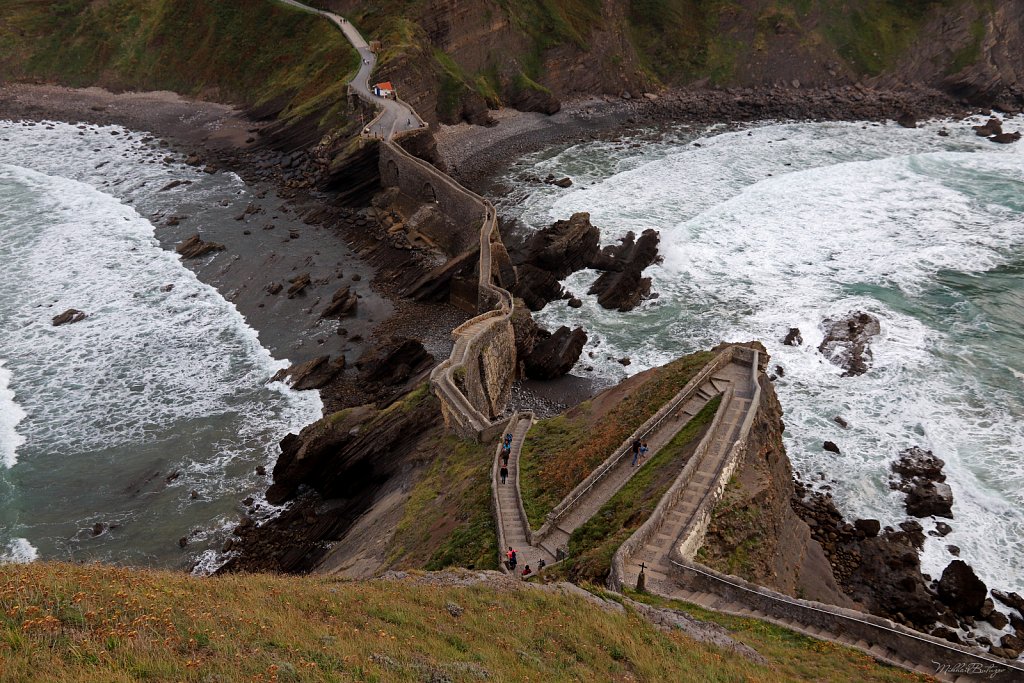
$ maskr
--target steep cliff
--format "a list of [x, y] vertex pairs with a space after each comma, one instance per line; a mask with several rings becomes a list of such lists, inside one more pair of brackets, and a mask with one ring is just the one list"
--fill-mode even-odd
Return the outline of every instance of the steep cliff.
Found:
[[908, 83], [943, 89], [978, 102], [999, 102], [1011, 111], [1024, 105], [1019, 54], [1024, 47], [1021, 30], [1024, 7], [1012, 0], [866, 0], [857, 4], [833, 0], [738, 0], [730, 3], [693, 0], [440, 0], [406, 1], [321, 0], [321, 4], [346, 14], [382, 44], [382, 75], [397, 83], [400, 93], [429, 118], [450, 123], [461, 119], [487, 124], [487, 108], [501, 104], [527, 110], [553, 112], [564, 98], [598, 94], [633, 96], [667, 85], [807, 88], [867, 81], [893, 87]]
[[705, 541], [697, 556], [697, 560], [716, 569], [795, 596], [843, 606], [852, 606], [852, 602], [839, 588], [828, 560], [820, 544], [812, 538], [809, 526], [794, 513], [791, 503], [794, 493], [793, 473], [782, 440], [782, 409], [771, 382], [762, 375], [760, 381], [762, 393], [761, 405], [755, 417], [745, 453], [714, 513]]

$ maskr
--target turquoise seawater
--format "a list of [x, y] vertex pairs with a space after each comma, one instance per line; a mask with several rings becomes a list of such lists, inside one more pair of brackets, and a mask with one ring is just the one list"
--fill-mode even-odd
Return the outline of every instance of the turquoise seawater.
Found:
[[[919, 445], [943, 457], [954, 498], [953, 532], [945, 538], [928, 537], [924, 555], [925, 571], [936, 577], [952, 558], [945, 546], [953, 543], [989, 586], [1024, 591], [1024, 393], [1024, 144], [1001, 146], [976, 136], [967, 121], [945, 121], [910, 130], [892, 124], [830, 123], [777, 123], [730, 129], [674, 131], [554, 149], [523, 159], [504, 179], [513, 189], [500, 211], [534, 229], [587, 210], [608, 244], [628, 230], [659, 229], [664, 262], [649, 269], [657, 297], [626, 315], [601, 309], [585, 291], [596, 275], [585, 271], [569, 277], [565, 285], [585, 301], [579, 310], [557, 301], [541, 312], [542, 323], [585, 326], [591, 339], [575, 372], [615, 378], [724, 341], [761, 340], [785, 375], [775, 383], [785, 414], [787, 452], [803, 479], [831, 492], [845, 514], [895, 524], [906, 519], [903, 494], [889, 489], [889, 466], [903, 449]], [[866, 375], [848, 378], [815, 349], [823, 337], [822, 320], [865, 309], [880, 318], [883, 332], [873, 343], [874, 363]], [[523, 183], [524, 176], [571, 175], [575, 184], [568, 190]], [[800, 327], [805, 344], [797, 348], [780, 343], [790, 327]], [[841, 456], [822, 451], [824, 439], [838, 443]], [[838, 414], [851, 424], [845, 431], [832, 420]], [[633, 360], [625, 370], [614, 360], [624, 356]], [[1006, 124], [1009, 131], [1024, 126], [1019, 118]]]

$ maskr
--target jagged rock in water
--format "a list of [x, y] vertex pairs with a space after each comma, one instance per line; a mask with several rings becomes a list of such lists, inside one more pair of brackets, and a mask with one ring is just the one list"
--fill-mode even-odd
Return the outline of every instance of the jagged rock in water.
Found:
[[967, 616], [979, 616], [989, 589], [976, 575], [973, 569], [967, 564], [961, 560], [954, 560], [945, 568], [938, 583], [937, 590], [940, 600], [951, 608], [956, 615]]
[[66, 324], [72, 324], [80, 321], [86, 318], [87, 314], [79, 310], [71, 308], [60, 314], [53, 317], [51, 322], [53, 326], [60, 326]]
[[897, 120], [898, 125], [904, 128], [917, 128], [917, 120], [915, 115], [910, 112], [904, 112]]
[[907, 512], [915, 517], [939, 516], [949, 518], [953, 518], [951, 510], [953, 502], [952, 492], [950, 486], [944, 483], [922, 482], [914, 485], [908, 492], [906, 503]]
[[1001, 120], [995, 117], [991, 117], [986, 123], [979, 126], [972, 126], [978, 136], [983, 137], [988, 137], [1003, 134]]
[[899, 459], [891, 465], [891, 469], [905, 478], [921, 477], [930, 481], [941, 482], [945, 481], [945, 476], [941, 471], [944, 466], [944, 461], [938, 458], [930, 451], [915, 446], [901, 452]]
[[332, 317], [336, 317], [341, 318], [355, 315], [358, 302], [357, 296], [349, 290], [351, 288], [347, 285], [342, 287], [333, 295], [332, 299], [321, 314], [321, 318]]
[[200, 257], [214, 251], [221, 251], [226, 248], [223, 244], [212, 242], [207, 242], [201, 239], [198, 233], [185, 240], [176, 247], [176, 251], [184, 259], [190, 259]]
[[843, 376], [855, 376], [863, 374], [868, 370], [872, 355], [869, 345], [872, 338], [880, 333], [880, 323], [876, 317], [863, 311], [852, 312], [840, 319], [825, 319], [823, 324], [825, 332], [824, 339], [817, 349], [831, 361], [844, 369]]
[[626, 312], [636, 307], [642, 300], [650, 295], [651, 279], [641, 276], [644, 269], [660, 260], [658, 253], [659, 233], [652, 229], [646, 229], [634, 243], [634, 234], [630, 232], [620, 240], [620, 245], [603, 248], [597, 262], [606, 266], [606, 270], [593, 284], [587, 293], [598, 295], [598, 303], [605, 308]]
[[580, 212], [572, 215], [569, 220], [558, 221], [549, 227], [534, 233], [527, 244], [524, 262], [552, 273], [556, 279], [561, 279], [574, 272], [590, 266], [599, 252], [600, 230], [590, 223], [590, 213]]
[[363, 354], [356, 363], [359, 373], [359, 381], [364, 382], [392, 386], [404, 383], [433, 364], [433, 358], [424, 348], [419, 340], [400, 337], [394, 337], [382, 340]]
[[992, 592], [993, 597], [1006, 605], [1015, 609], [1022, 615], [1024, 615], [1024, 597], [1014, 592], [1008, 593], [997, 589], [993, 589]]
[[1022, 134], [1018, 131], [1013, 132], [1006, 132], [997, 134], [989, 138], [992, 142], [1003, 144], [1008, 144], [1020, 140]]
[[530, 354], [524, 360], [527, 377], [535, 379], [554, 379], [568, 373], [577, 362], [587, 341], [587, 336], [581, 327], [571, 330], [563, 325], [553, 333], [540, 329], [537, 334], [537, 339]]
[[565, 298], [566, 294], [556, 274], [550, 271], [539, 268], [531, 264], [523, 264], [517, 268], [518, 280], [515, 290], [516, 296], [522, 299], [526, 306], [532, 311], [539, 311], [549, 302]]
[[783, 344], [789, 346], [799, 346], [803, 344], [803, 339], [799, 328], [793, 327], [788, 332], [783, 341]]
[[280, 370], [272, 377], [271, 381], [282, 381], [291, 380], [291, 387], [296, 390], [304, 390], [319, 389], [327, 385], [341, 372], [345, 369], [346, 361], [345, 356], [340, 356], [331, 362], [329, 355], [324, 355], [302, 363], [295, 364], [288, 368]]

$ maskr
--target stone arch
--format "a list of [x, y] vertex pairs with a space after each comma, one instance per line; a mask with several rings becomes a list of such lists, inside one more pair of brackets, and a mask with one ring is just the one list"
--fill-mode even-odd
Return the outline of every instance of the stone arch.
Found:
[[388, 159], [386, 163], [386, 178], [385, 180], [388, 184], [396, 186], [399, 184], [399, 177], [400, 179], [398, 164], [392, 159]]
[[421, 192], [421, 197], [423, 201], [431, 203], [437, 203], [437, 194], [429, 181], [424, 183]]

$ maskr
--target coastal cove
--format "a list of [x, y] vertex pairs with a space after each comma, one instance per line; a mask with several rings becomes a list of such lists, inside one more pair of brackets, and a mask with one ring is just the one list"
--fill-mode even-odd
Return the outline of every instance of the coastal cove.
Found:
[[[1024, 442], [1019, 422], [1024, 406], [1019, 283], [1015, 282], [1022, 258], [1021, 148], [992, 144], [972, 131], [988, 117], [935, 121], [912, 129], [875, 123], [771, 123], [712, 128], [686, 127], [556, 147], [524, 157], [496, 181], [508, 191], [498, 204], [500, 214], [528, 232], [586, 210], [608, 244], [630, 231], [660, 230], [665, 262], [648, 270], [656, 296], [627, 315], [601, 309], [587, 291], [596, 275], [584, 270], [567, 278], [565, 288], [583, 301], [578, 309], [553, 301], [537, 317], [547, 327], [584, 325], [591, 337], [574, 373], [613, 381], [725, 340], [762, 339], [772, 356], [772, 373], [786, 416], [785, 446], [799, 476], [811, 488], [830, 495], [848, 518], [874, 518], [893, 526], [907, 518], [903, 494], [890, 488], [890, 463], [906, 448], [922, 446], [945, 460], [954, 501], [951, 535], [928, 535], [923, 556], [924, 571], [936, 577], [951, 559], [950, 544], [990, 584], [1021, 590], [1019, 567], [1023, 557], [1024, 503], [1020, 496], [1022, 471], [1015, 455]], [[847, 377], [818, 350], [824, 319], [866, 309], [882, 319], [881, 336], [873, 342], [874, 365], [861, 377]], [[552, 175], [572, 177], [573, 187], [565, 190], [534, 180]], [[796, 347], [782, 344], [789, 328], [800, 328], [804, 342]], [[823, 441], [835, 441], [841, 454], [822, 449]], [[1021, 119], [1007, 118], [1008, 129]]]

